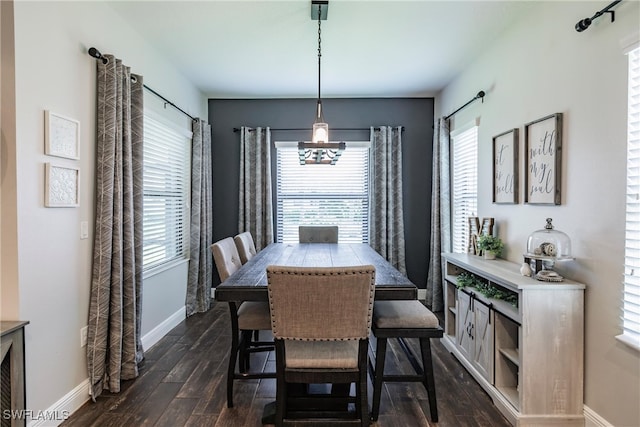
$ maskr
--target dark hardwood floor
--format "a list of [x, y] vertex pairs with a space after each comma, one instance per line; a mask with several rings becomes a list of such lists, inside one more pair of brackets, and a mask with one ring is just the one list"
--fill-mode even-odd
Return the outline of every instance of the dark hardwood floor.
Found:
[[[275, 379], [235, 381], [234, 408], [226, 408], [225, 383], [228, 351], [230, 344], [230, 329], [228, 309], [226, 303], [215, 302], [207, 313], [195, 315], [185, 320], [146, 352], [139, 377], [123, 383], [121, 392], [117, 394], [105, 392], [94, 402], [88, 402], [63, 423], [63, 427], [112, 426], [116, 427], [127, 426], [260, 426], [264, 406], [275, 399]], [[437, 424], [430, 421], [427, 396], [423, 386], [417, 383], [405, 383], [387, 384], [383, 391], [379, 420], [371, 426], [395, 427], [436, 425], [444, 427], [480, 426], [495, 427], [510, 425], [494, 406], [488, 396], [469, 374], [438, 340], [432, 340], [439, 420]], [[391, 344], [391, 352], [387, 355], [388, 373], [408, 365], [399, 348]], [[252, 355], [252, 368], [260, 366], [273, 370], [275, 364], [273, 352]], [[417, 341], [410, 340], [411, 345], [417, 348]], [[369, 399], [372, 392], [369, 386]]]

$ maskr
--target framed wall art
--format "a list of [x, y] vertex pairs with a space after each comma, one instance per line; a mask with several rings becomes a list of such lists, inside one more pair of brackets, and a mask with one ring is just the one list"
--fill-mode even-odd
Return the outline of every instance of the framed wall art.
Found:
[[79, 204], [79, 168], [66, 166], [56, 165], [49, 163], [45, 163], [45, 207], [77, 207]]
[[76, 160], [79, 159], [79, 146], [80, 124], [77, 120], [65, 117], [50, 111], [46, 109], [45, 114], [45, 154], [53, 156], [62, 157]]
[[493, 203], [497, 203], [514, 204], [518, 203], [518, 174], [519, 130], [515, 128], [493, 137]]
[[562, 113], [556, 113], [526, 124], [524, 129], [525, 135], [525, 168], [524, 179], [525, 187], [524, 202], [530, 204], [540, 204], [559, 205], [561, 201], [561, 175], [562, 121]]

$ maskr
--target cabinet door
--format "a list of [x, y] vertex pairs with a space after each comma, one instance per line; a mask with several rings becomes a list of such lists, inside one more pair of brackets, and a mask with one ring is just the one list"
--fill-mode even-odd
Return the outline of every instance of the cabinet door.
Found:
[[473, 300], [474, 323], [471, 332], [472, 343], [474, 347], [473, 358], [474, 367], [493, 385], [494, 340], [493, 339], [493, 309], [477, 300]]
[[473, 314], [471, 302], [472, 301], [471, 296], [458, 289], [457, 295], [458, 303], [458, 313], [456, 317], [456, 343], [462, 353], [469, 359], [472, 351], [472, 342], [470, 332], [473, 322]]

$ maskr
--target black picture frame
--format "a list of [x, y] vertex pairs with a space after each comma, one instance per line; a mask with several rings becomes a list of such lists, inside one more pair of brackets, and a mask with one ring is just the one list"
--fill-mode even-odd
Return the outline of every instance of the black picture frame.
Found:
[[555, 113], [525, 124], [525, 142], [524, 203], [530, 204], [553, 205], [561, 205], [561, 199], [562, 132], [563, 120], [562, 113]]

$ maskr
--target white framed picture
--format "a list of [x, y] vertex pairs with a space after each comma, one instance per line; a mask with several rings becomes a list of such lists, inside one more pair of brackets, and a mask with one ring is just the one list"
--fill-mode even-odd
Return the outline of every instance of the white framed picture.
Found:
[[79, 204], [79, 187], [80, 173], [79, 168], [75, 167], [56, 165], [49, 163], [45, 163], [45, 207], [77, 207]]
[[80, 124], [77, 120], [62, 116], [45, 109], [45, 154], [53, 156], [62, 157], [76, 160], [79, 159]]

